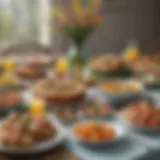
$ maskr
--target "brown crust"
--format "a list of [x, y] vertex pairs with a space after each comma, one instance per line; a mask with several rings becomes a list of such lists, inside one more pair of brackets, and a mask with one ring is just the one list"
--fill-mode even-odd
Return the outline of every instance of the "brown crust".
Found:
[[115, 71], [121, 69], [119, 68], [124, 68], [126, 67], [126, 63], [123, 59], [122, 57], [116, 55], [108, 54], [110, 55], [106, 54], [108, 55], [104, 55], [97, 57], [96, 57], [90, 60], [92, 61], [89, 62], [89, 66], [90, 66], [92, 70], [105, 72], [108, 71]]
[[[37, 83], [33, 88], [33, 92], [35, 96], [43, 99], [48, 103], [59, 103], [64, 104], [78, 102], [84, 99], [85, 95], [85, 86], [82, 84], [78, 82], [72, 81], [71, 79], [70, 83], [78, 85], [77, 86], [77, 87], [70, 89], [70, 90], [67, 94], [67, 92], [61, 92], [62, 88], [58, 91], [54, 90], [54, 86], [50, 87], [48, 85], [51, 81], [51, 80], [47, 79], [49, 80], [42, 80], [38, 82]], [[57, 80], [53, 80], [52, 79], [52, 84], [54, 84], [56, 88], [58, 84], [59, 85]], [[73, 90], [73, 92], [71, 91], [72, 90]]]
[[23, 69], [20, 69], [16, 71], [16, 75], [20, 78], [25, 79], [32, 79], [45, 78], [46, 76], [46, 72], [42, 70], [38, 70], [33, 72], [33, 69], [32, 72], [30, 68], [30, 70], [26, 69], [27, 70]]

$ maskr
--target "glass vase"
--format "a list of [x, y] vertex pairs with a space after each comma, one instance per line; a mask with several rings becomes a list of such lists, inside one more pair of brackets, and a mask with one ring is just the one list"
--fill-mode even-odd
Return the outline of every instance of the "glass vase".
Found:
[[72, 42], [71, 45], [68, 50], [68, 57], [71, 70], [73, 74], [77, 74], [77, 76], [75, 76], [80, 78], [83, 71], [84, 66], [85, 66], [87, 61], [87, 57], [84, 53], [84, 47], [89, 36], [92, 32], [94, 27], [92, 26], [88, 26], [72, 25], [73, 26], [68, 26], [64, 28], [65, 33], [67, 36], [71, 41]]

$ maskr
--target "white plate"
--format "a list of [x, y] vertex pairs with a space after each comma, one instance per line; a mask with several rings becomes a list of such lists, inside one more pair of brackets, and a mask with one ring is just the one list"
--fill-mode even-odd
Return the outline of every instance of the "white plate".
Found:
[[48, 117], [52, 123], [56, 128], [57, 129], [57, 133], [56, 137], [37, 143], [34, 145], [28, 147], [20, 148], [14, 148], [3, 146], [1, 144], [0, 148], [0, 152], [1, 154], [12, 155], [18, 156], [25, 155], [29, 156], [30, 155], [35, 155], [40, 153], [47, 152], [48, 150], [56, 148], [56, 147], [62, 143], [64, 139], [66, 134], [65, 133], [55, 119], [49, 116]]

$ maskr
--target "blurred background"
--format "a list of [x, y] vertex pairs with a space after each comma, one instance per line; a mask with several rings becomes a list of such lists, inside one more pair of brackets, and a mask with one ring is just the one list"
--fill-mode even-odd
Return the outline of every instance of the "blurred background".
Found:
[[[160, 0], [104, 0], [103, 3], [102, 15], [104, 19], [102, 24], [97, 27], [95, 31], [89, 38], [85, 46], [85, 52], [89, 55], [97, 54], [107, 52], [122, 52], [126, 45], [132, 40], [136, 41], [138, 45], [143, 52], [156, 52], [160, 50], [160, 17], [159, 19], [160, 11]], [[67, 6], [70, 0], [4, 0], [0, 0], [0, 49], [8, 48], [14, 45], [20, 45], [25, 48], [25, 46], [37, 44], [41, 44], [52, 50], [54, 52], [66, 52], [67, 49], [70, 42], [65, 36], [56, 30], [58, 26], [54, 18], [51, 13], [53, 7], [57, 5]]]

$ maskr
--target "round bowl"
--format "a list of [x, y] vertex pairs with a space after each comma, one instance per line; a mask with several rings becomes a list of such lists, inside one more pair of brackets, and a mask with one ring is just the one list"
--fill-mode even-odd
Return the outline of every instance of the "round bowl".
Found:
[[139, 126], [134, 124], [130, 121], [124, 118], [120, 112], [118, 115], [118, 119], [127, 130], [135, 132], [142, 134], [151, 135], [156, 135], [154, 136], [159, 135], [160, 135], [160, 126], [159, 128], [157, 127], [147, 127]]
[[112, 93], [105, 91], [104, 92], [101, 88], [100, 90], [100, 86], [97, 87], [97, 89], [99, 93], [99, 94], [103, 99], [107, 99], [109, 102], [120, 101], [124, 101], [135, 100], [142, 96], [143, 96], [144, 92], [144, 88], [143, 84], [138, 81], [134, 80], [110, 80], [106, 82], [109, 83], [114, 81], [131, 84], [135, 85], [140, 89], [136, 92], [128, 93], [120, 93], [122, 92], [116, 93]]
[[114, 127], [116, 132], [116, 136], [115, 139], [108, 141], [95, 142], [87, 141], [81, 139], [72, 133], [72, 130], [76, 127], [89, 121], [83, 121], [85, 122], [81, 122], [76, 124], [70, 129], [70, 133], [69, 133], [72, 139], [72, 140], [76, 141], [80, 144], [86, 147], [96, 148], [99, 147], [109, 147], [113, 145], [117, 145], [121, 143], [123, 143], [123, 141], [125, 137], [125, 132], [124, 128], [120, 125], [113, 122], [109, 122], [105, 124], [109, 125], [108, 124], [113, 126]]

